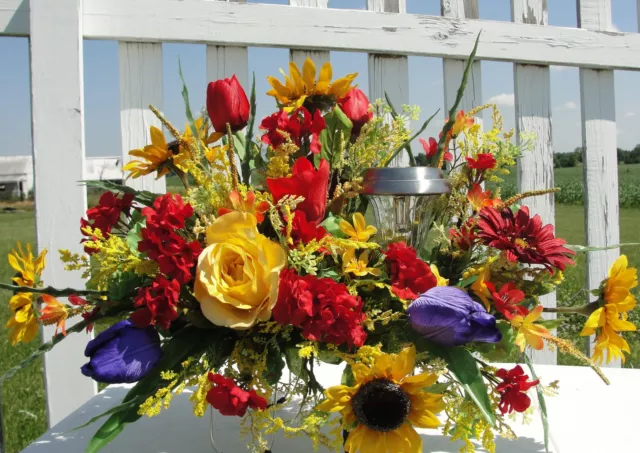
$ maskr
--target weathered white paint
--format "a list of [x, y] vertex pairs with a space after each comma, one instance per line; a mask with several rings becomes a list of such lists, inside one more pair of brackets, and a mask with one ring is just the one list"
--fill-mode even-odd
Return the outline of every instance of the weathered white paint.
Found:
[[[549, 66], [538, 66], [514, 64], [515, 109], [517, 138], [520, 142], [520, 132], [535, 133], [535, 148], [519, 159], [517, 171], [518, 191], [523, 192], [554, 187], [554, 169], [551, 112], [550, 73]], [[547, 26], [548, 22], [547, 0], [512, 0], [512, 18], [514, 22]], [[554, 195], [546, 195], [527, 199], [526, 203], [530, 210], [531, 215], [539, 214], [544, 223], [555, 224]], [[531, 350], [530, 355], [534, 363], [557, 364], [557, 352], [546, 349], [539, 351]], [[541, 304], [546, 307], [556, 307], [556, 292], [540, 297]], [[542, 316], [546, 319], [556, 319], [556, 314], [546, 313]]]
[[[224, 78], [228, 78], [235, 74], [238, 80], [248, 94], [251, 87], [249, 80], [248, 57], [248, 52], [246, 47], [208, 45], [206, 54], [207, 74], [207, 80], [212, 81]], [[217, 0], [238, 3], [246, 3], [246, 0]]]
[[[607, 246], [620, 244], [617, 151], [617, 131], [615, 119], [615, 104], [614, 73], [610, 70], [602, 70], [580, 69], [581, 100], [583, 129], [583, 155], [585, 194], [586, 243], [590, 246]], [[611, 5], [609, 0], [580, 0], [579, 5], [579, 26], [608, 30], [612, 29], [611, 16]], [[587, 284], [589, 289], [596, 289], [605, 277], [610, 266], [619, 255], [619, 248], [605, 251], [590, 252], [587, 257]], [[609, 366], [620, 366], [619, 361]]]
[[[301, 70], [304, 63], [307, 58], [311, 58], [314, 62], [318, 70], [326, 62], [330, 62], [330, 52], [322, 50], [300, 50], [290, 49], [290, 60], [294, 62]], [[289, 0], [289, 5], [293, 6], [313, 8], [328, 8], [328, 0]], [[306, 12], [310, 16], [314, 16], [313, 12]]]
[[30, 27], [29, 24], [29, 4], [28, 0], [0, 0], [0, 35], [28, 36]]
[[[154, 105], [158, 110], [162, 110], [163, 91], [162, 78], [162, 44], [149, 43], [121, 42], [119, 46], [120, 86], [120, 116], [123, 165], [132, 160], [128, 153], [131, 149], [139, 149], [150, 143], [150, 125], [162, 128], [161, 123], [149, 108], [150, 104]], [[167, 190], [165, 178], [156, 179], [155, 173], [136, 179], [130, 178], [126, 180], [127, 185], [139, 190], [146, 190], [156, 193], [163, 193]]]
[[[451, 59], [447, 58], [443, 59], [443, 74], [445, 107], [444, 116], [448, 116], [448, 112], [455, 101], [457, 94], [465, 69], [467, 58], [463, 59]], [[471, 72], [469, 75], [466, 91], [458, 108], [467, 112], [483, 103], [482, 90], [481, 63], [478, 61], [473, 64]], [[478, 4], [478, 0], [441, 0], [441, 12], [444, 17], [459, 19], [479, 19]], [[482, 123], [482, 112], [476, 116], [476, 121]]]
[[[32, 132], [35, 178], [36, 228], [37, 249], [50, 251], [42, 279], [48, 284], [58, 287], [83, 287], [84, 283], [77, 272], [66, 272], [59, 260], [58, 249], [81, 252], [79, 222], [86, 210], [86, 188], [77, 183], [83, 178], [85, 149], [83, 123], [82, 0], [31, 0], [30, 26], [32, 31], [30, 40]], [[73, 334], [44, 357], [45, 386], [47, 397], [48, 424], [54, 426], [97, 392], [96, 383], [80, 374], [80, 367], [85, 361], [84, 348], [91, 335]], [[51, 326], [42, 328], [42, 341], [48, 341], [56, 330]]]
[[480, 20], [462, 20], [422, 15], [377, 13], [366, 11], [317, 8], [312, 14], [305, 10], [284, 5], [240, 4], [210, 1], [178, 0], [84, 0], [84, 18], [85, 38], [150, 42], [191, 42], [224, 45], [281, 47], [300, 49], [337, 50], [410, 55], [422, 55], [463, 59], [470, 53], [478, 33], [482, 30], [481, 44], [477, 54], [479, 59], [527, 63], [623, 69], [640, 69], [640, 61], [637, 57], [640, 46], [640, 34], [592, 31], [559, 27], [533, 27], [514, 23]]
[[[398, 111], [404, 104], [409, 104], [409, 80], [408, 57], [397, 55], [393, 56], [376, 54], [371, 53], [368, 58], [368, 74], [369, 96], [371, 103], [377, 99], [385, 99], [385, 91]], [[369, 11], [392, 13], [386, 16], [390, 17], [406, 14], [406, 0], [367, 0], [367, 7]], [[391, 161], [390, 166], [403, 167], [409, 166], [409, 157], [403, 150], [396, 158]]]

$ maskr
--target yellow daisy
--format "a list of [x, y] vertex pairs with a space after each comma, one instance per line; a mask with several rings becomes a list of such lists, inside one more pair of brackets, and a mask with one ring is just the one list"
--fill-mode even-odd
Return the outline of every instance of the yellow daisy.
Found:
[[350, 248], [342, 255], [343, 263], [343, 271], [346, 273], [350, 273], [356, 276], [361, 277], [365, 276], [369, 274], [376, 276], [381, 275], [381, 270], [376, 268], [368, 267], [369, 259], [369, 250], [366, 250], [359, 255], [356, 259], [355, 250], [356, 249]]
[[[132, 160], [123, 167], [123, 171], [129, 171], [132, 178], [136, 178], [150, 174], [157, 170], [157, 180], [170, 172], [171, 163], [183, 171], [185, 171], [181, 164], [187, 157], [187, 153], [178, 146], [177, 147], [168, 145], [162, 131], [154, 126], [150, 126], [150, 131], [151, 143], [142, 149], [135, 149], [128, 152], [130, 156], [137, 157], [143, 160]], [[190, 132], [188, 138], [192, 139]], [[191, 130], [187, 127], [187, 131]]]
[[341, 412], [343, 429], [350, 431], [344, 449], [350, 453], [422, 453], [422, 440], [415, 428], [436, 428], [441, 424], [435, 414], [445, 409], [441, 395], [428, 393], [422, 390], [432, 385], [437, 381], [437, 375], [426, 372], [412, 376], [415, 367], [416, 351], [412, 345], [397, 354], [382, 354], [376, 357], [374, 363], [370, 366], [360, 363], [353, 366], [354, 386], [341, 385], [329, 388], [325, 392], [326, 399], [316, 409], [327, 412]]
[[539, 350], [543, 349], [544, 345], [543, 339], [551, 335], [549, 331], [543, 326], [535, 323], [540, 317], [543, 311], [543, 305], [539, 305], [526, 316], [518, 315], [514, 316], [511, 320], [511, 324], [517, 331], [515, 343], [523, 352], [527, 345], [531, 346], [534, 349]]
[[636, 306], [636, 300], [630, 290], [638, 285], [637, 269], [628, 267], [628, 258], [622, 254], [614, 263], [609, 270], [608, 277], [603, 283], [601, 296], [599, 300], [601, 306], [589, 316], [581, 333], [582, 336], [592, 335], [598, 332], [593, 358], [597, 363], [602, 363], [606, 352], [606, 362], [608, 363], [615, 358], [620, 358], [624, 363], [625, 359], [623, 352], [630, 352], [628, 344], [618, 332], [636, 330], [636, 326], [627, 320], [628, 312]]
[[302, 74], [294, 61], [289, 63], [289, 76], [281, 70], [286, 82], [282, 84], [277, 78], [271, 76], [267, 77], [268, 81], [272, 88], [267, 94], [276, 98], [286, 111], [292, 111], [302, 106], [306, 103], [320, 105], [321, 107], [325, 105], [329, 106], [345, 95], [352, 88], [351, 84], [358, 74], [353, 73], [332, 82], [332, 67], [329, 62], [325, 62], [316, 81], [316, 67], [313, 61], [307, 58], [303, 66]]
[[12, 250], [8, 255], [8, 261], [10, 266], [17, 272], [16, 276], [12, 279], [16, 285], [26, 287], [34, 287], [38, 282], [45, 265], [45, 258], [47, 253], [46, 249], [42, 251], [36, 259], [33, 254], [30, 243], [26, 243], [26, 248], [23, 249], [22, 244], [18, 241], [16, 249]]
[[344, 234], [356, 241], [367, 242], [371, 236], [375, 235], [377, 231], [376, 227], [366, 224], [364, 216], [360, 213], [355, 213], [352, 218], [353, 220], [353, 225], [344, 219], [339, 222], [339, 227]]

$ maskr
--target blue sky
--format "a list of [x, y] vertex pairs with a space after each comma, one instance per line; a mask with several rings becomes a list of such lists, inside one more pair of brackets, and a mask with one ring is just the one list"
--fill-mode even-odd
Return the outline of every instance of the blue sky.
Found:
[[[119, 94], [117, 43], [109, 41], [85, 41], [84, 50], [85, 84], [85, 120], [87, 156], [109, 156], [120, 155]], [[0, 155], [25, 155], [31, 152], [29, 72], [28, 40], [22, 38], [0, 37], [0, 61], [4, 62], [0, 71], [0, 133], [3, 145], [0, 149]], [[184, 124], [184, 109], [180, 92], [181, 87], [178, 76], [178, 59], [181, 60], [194, 109], [204, 105], [206, 85], [205, 46], [190, 44], [163, 44], [164, 112], [171, 121], [180, 126]], [[577, 69], [553, 67], [551, 74], [554, 143], [556, 152], [570, 151], [581, 144], [580, 101]], [[640, 73], [616, 71], [616, 107], [618, 126], [618, 147], [629, 149], [640, 143], [640, 128], [636, 127], [640, 116]], [[424, 118], [443, 106], [442, 60], [436, 58], [410, 57], [410, 103], [420, 105]], [[484, 100], [498, 102], [504, 115], [507, 128], [514, 126], [512, 63], [482, 62]], [[267, 90], [266, 75], [278, 75], [278, 68], [286, 68], [288, 61], [288, 51], [284, 49], [249, 48], [249, 69], [256, 74], [258, 98], [258, 112], [261, 117], [276, 109], [273, 100], [264, 94]], [[360, 53], [332, 52], [331, 57], [335, 76], [359, 71], [358, 84], [367, 93], [367, 55]], [[615, 27], [622, 32], [637, 32], [636, 0], [614, 0], [613, 5], [613, 19]], [[548, 3], [550, 25], [575, 27], [577, 23], [575, 0], [553, 0]], [[480, 0], [480, 19], [510, 21], [510, 0]], [[408, 13], [440, 15], [440, 0], [407, 0]], [[366, 0], [328, 0], [331, 8], [365, 8]], [[287, 4], [288, 0], [261, 0], [260, 3], [274, 3]], [[435, 125], [426, 131], [431, 135], [436, 134]]]

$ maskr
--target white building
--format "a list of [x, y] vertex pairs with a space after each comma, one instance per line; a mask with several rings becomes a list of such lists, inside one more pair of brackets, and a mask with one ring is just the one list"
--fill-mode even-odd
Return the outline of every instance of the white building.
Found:
[[[34, 186], [33, 161], [32, 156], [0, 156], [0, 199], [15, 198], [26, 198], [33, 193]], [[91, 157], [85, 159], [84, 180], [106, 180], [119, 181], [123, 179], [123, 174], [121, 168], [121, 163], [122, 159], [118, 157]]]

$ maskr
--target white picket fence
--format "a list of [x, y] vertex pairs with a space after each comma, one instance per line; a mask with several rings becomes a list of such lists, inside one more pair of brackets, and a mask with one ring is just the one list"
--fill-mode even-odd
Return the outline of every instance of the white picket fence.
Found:
[[[308, 55], [319, 61], [329, 60], [329, 50], [368, 52], [370, 99], [381, 98], [386, 90], [398, 105], [409, 102], [408, 55], [443, 57], [444, 95], [447, 110], [453, 101], [466, 59], [478, 33], [482, 30], [478, 59], [514, 62], [515, 107], [517, 130], [534, 132], [538, 138], [536, 149], [518, 162], [518, 183], [520, 191], [554, 187], [549, 65], [580, 66], [587, 245], [605, 246], [619, 243], [619, 214], [613, 69], [640, 70], [640, 34], [615, 32], [611, 21], [611, 0], [578, 0], [579, 28], [548, 27], [547, 0], [512, 0], [512, 23], [479, 20], [477, 0], [441, 0], [442, 17], [406, 14], [406, 0], [367, 0], [367, 11], [351, 11], [327, 8], [328, 0], [289, 0], [289, 6], [245, 4], [246, 0], [217, 1], [197, 0], [0, 0], [0, 35], [30, 37], [33, 148], [36, 180], [37, 248], [80, 250], [78, 223], [86, 208], [86, 191], [76, 183], [84, 178], [83, 39], [119, 40], [121, 134], [123, 161], [128, 161], [127, 151], [147, 143], [148, 125], [159, 123], [147, 107], [150, 103], [162, 108], [162, 42], [207, 43], [207, 78], [211, 80], [235, 74], [246, 88], [248, 84], [247, 46], [291, 48], [291, 59], [299, 63]], [[86, 337], [77, 335], [44, 357], [49, 422], [52, 426], [97, 392], [95, 384], [79, 374]], [[612, 250], [588, 254], [588, 287], [595, 288], [620, 251]], [[79, 276], [64, 271], [53, 253], [43, 278], [55, 286], [82, 286]], [[482, 103], [480, 66], [477, 62], [461, 108], [467, 110]], [[553, 196], [528, 200], [533, 211], [540, 214], [545, 222], [554, 222]], [[148, 178], [131, 182], [136, 187], [163, 193], [166, 182]], [[533, 354], [535, 362], [556, 364], [556, 354], [548, 351]], [[544, 306], [556, 306], [555, 294], [543, 299]], [[50, 338], [53, 330], [46, 328], [44, 338]]]

